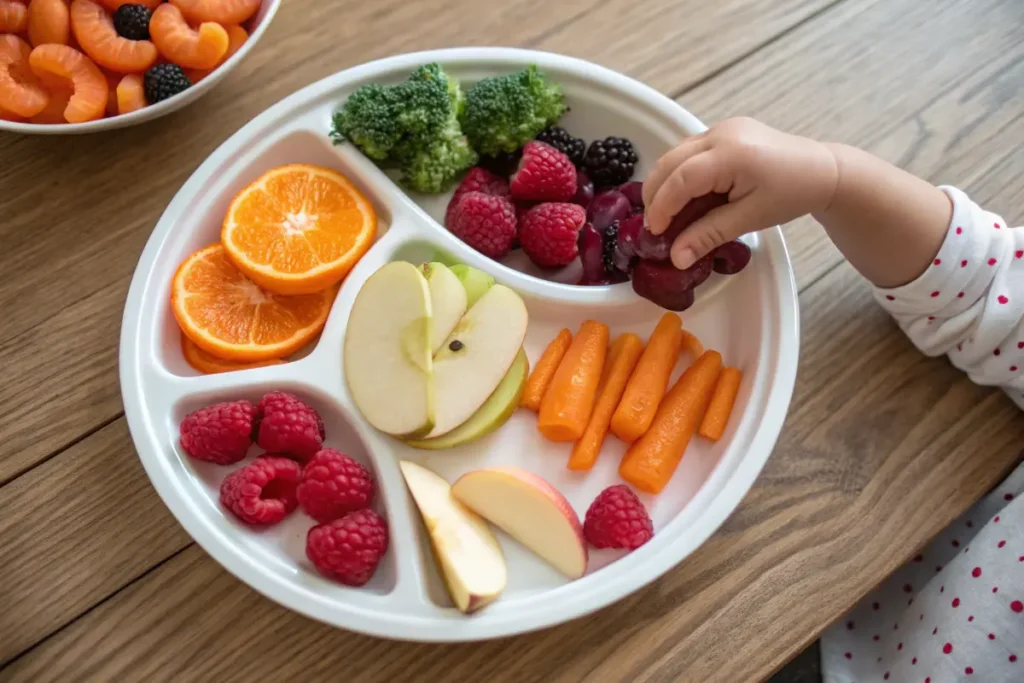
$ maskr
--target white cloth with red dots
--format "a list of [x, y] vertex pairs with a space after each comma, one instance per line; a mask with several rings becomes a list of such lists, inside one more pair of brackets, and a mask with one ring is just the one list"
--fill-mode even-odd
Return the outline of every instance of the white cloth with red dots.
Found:
[[[1024, 683], [1024, 468], [1022, 464], [1000, 485], [944, 531], [924, 551], [890, 577], [821, 637], [822, 672], [824, 683], [951, 683], [955, 682]], [[929, 356], [948, 355], [952, 363], [979, 384], [999, 386], [1024, 410], [1024, 229], [1012, 229], [998, 216], [981, 209], [956, 188], [943, 188], [955, 205], [949, 232], [931, 267], [915, 281], [902, 287], [876, 290], [876, 298], [891, 313], [916, 346]]]

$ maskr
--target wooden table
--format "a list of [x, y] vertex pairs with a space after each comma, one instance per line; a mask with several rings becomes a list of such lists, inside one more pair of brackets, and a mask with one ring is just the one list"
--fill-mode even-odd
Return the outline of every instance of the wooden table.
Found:
[[705, 546], [650, 587], [595, 615], [540, 633], [484, 644], [441, 646], [388, 642], [335, 630], [288, 612], [235, 580], [191, 542], [153, 492], [132, 449], [120, 402], [116, 363], [120, 313], [135, 262], [158, 216], [185, 179], [216, 146], [260, 111], [300, 87], [355, 63], [410, 50], [467, 44], [517, 45], [581, 56], [630, 74], [673, 96], [708, 122], [743, 112], [791, 131], [858, 144], [936, 182], [954, 182], [1019, 224], [1024, 218], [1024, 5], [1015, 0], [719, 0], [505, 0], [499, 3], [447, 0], [357, 2], [288, 0], [260, 46], [227, 81], [199, 103], [169, 118], [128, 130], [77, 138], [0, 137], [0, 666], [0, 681], [260, 680], [265, 681], [755, 681], [765, 679], [1005, 474], [1019, 457], [1024, 421], [1003, 396], [974, 386], [942, 360], [922, 358], [871, 300], [868, 289], [809, 219], [786, 227], [800, 290], [803, 336], [800, 368], [792, 409], [774, 455], [741, 507]]

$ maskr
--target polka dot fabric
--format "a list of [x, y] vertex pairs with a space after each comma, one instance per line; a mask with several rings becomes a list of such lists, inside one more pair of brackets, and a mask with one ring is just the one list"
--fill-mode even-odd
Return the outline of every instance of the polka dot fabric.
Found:
[[876, 290], [876, 300], [893, 315], [907, 335], [923, 353], [931, 356], [948, 355], [953, 365], [963, 370], [976, 384], [1001, 386], [1019, 406], [1024, 409], [1024, 250], [1024, 229], [1011, 229], [1000, 216], [983, 210], [958, 189], [942, 187], [953, 202], [952, 219], [943, 245], [930, 266], [917, 280], [898, 288]]
[[1021, 683], [1024, 679], [1024, 561], [1024, 465], [1020, 466], [1009, 478], [944, 531], [932, 543], [863, 600], [853, 611], [826, 631], [821, 640], [823, 681], [827, 683], [873, 683], [885, 680], [906, 683]]

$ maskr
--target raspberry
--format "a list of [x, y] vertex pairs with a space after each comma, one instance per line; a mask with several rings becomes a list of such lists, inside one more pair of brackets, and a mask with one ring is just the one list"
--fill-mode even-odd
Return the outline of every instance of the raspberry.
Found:
[[631, 142], [627, 139], [619, 137], [609, 137], [602, 140], [597, 140], [591, 143], [584, 158], [584, 166], [592, 179], [597, 186], [604, 187], [619, 185], [629, 180], [634, 172], [638, 157]]
[[257, 444], [266, 451], [285, 454], [305, 461], [320, 449], [325, 435], [323, 422], [317, 412], [295, 395], [283, 392], [271, 392], [262, 397], [256, 408], [256, 422], [254, 429]]
[[550, 145], [565, 154], [573, 163], [578, 169], [582, 164], [586, 148], [586, 144], [584, 140], [580, 138], [575, 138], [564, 129], [557, 126], [553, 126], [546, 129], [537, 135], [535, 139]]
[[301, 468], [294, 460], [275, 454], [266, 454], [257, 458], [250, 464], [230, 474], [222, 483], [220, 490], [220, 502], [233, 513], [247, 523], [268, 525], [277, 523], [297, 507], [296, 490], [301, 474]]
[[490, 258], [498, 259], [506, 255], [510, 250], [516, 237], [516, 210], [508, 199], [477, 192], [466, 192], [458, 201], [452, 212], [452, 219], [448, 227], [451, 232], [471, 247]]
[[329, 522], [346, 514], [366, 507], [372, 502], [375, 492], [374, 482], [366, 468], [348, 456], [330, 448], [324, 448], [316, 453], [304, 466], [300, 483], [296, 493], [299, 504], [304, 512], [319, 522]]
[[588, 542], [596, 548], [624, 548], [630, 550], [636, 549], [653, 537], [653, 526], [650, 518], [642, 503], [630, 488], [621, 484], [608, 487], [597, 496], [586, 512], [584, 524], [584, 534]]
[[516, 171], [510, 179], [510, 191], [515, 200], [568, 201], [576, 195], [577, 169], [566, 155], [548, 144], [537, 141], [530, 141], [523, 147], [523, 156]]
[[535, 264], [544, 267], [564, 266], [572, 262], [578, 254], [577, 241], [578, 235], [586, 220], [586, 211], [577, 204], [567, 203], [544, 203], [533, 207], [526, 211], [519, 223], [519, 240], [524, 251]]
[[445, 226], [450, 228], [453, 223], [454, 210], [459, 199], [468, 192], [481, 192], [488, 195], [507, 197], [509, 193], [508, 181], [498, 176], [483, 167], [478, 166], [470, 169], [454, 193], [447, 207], [445, 219]]
[[244, 458], [251, 444], [256, 408], [250, 401], [242, 401], [224, 402], [201, 409], [187, 415], [180, 424], [180, 444], [187, 454], [196, 459], [211, 462], [220, 465], [228, 465], [238, 462]]
[[306, 549], [307, 557], [321, 574], [350, 586], [361, 586], [371, 578], [388, 547], [388, 530], [384, 519], [371, 509], [363, 509], [349, 514], [339, 519], [312, 527], [307, 534]]

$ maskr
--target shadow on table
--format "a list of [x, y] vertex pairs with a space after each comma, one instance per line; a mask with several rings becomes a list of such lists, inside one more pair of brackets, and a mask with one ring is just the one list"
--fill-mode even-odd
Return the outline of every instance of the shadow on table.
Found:
[[820, 683], [821, 679], [820, 668], [820, 650], [817, 640], [813, 645], [796, 657], [767, 682], [770, 683]]

